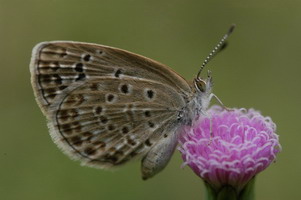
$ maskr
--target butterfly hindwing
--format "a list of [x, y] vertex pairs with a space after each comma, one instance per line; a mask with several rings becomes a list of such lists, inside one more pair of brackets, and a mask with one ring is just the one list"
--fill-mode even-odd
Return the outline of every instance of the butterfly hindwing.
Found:
[[171, 87], [154, 82], [139, 80], [128, 78], [119, 79], [106, 77], [87, 81], [72, 88], [66, 89], [62, 95], [54, 101], [50, 108], [51, 117], [49, 124], [55, 142], [71, 157], [81, 160], [84, 164], [102, 167], [109, 167], [122, 164], [138, 155], [145, 155], [162, 138], [170, 137], [169, 133], [179, 125], [177, 122], [178, 114], [185, 103], [182, 97], [176, 94], [178, 92]]

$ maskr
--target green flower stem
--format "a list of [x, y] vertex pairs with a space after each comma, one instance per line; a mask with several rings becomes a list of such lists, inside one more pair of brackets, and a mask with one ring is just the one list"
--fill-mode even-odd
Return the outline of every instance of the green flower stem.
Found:
[[236, 189], [229, 185], [224, 186], [220, 189], [218, 191], [209, 184], [205, 182], [206, 190], [206, 200], [254, 200], [254, 192], [255, 178], [254, 176], [242, 190], [238, 191]]
[[255, 184], [255, 177], [253, 177], [244, 188], [240, 193], [240, 198], [238, 199], [245, 200], [254, 200], [255, 198], [254, 190]]

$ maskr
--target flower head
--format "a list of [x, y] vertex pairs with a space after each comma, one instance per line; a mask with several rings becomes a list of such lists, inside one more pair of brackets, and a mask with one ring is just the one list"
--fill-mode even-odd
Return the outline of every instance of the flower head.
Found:
[[225, 185], [229, 185], [239, 191], [257, 174], [269, 166], [275, 159], [277, 154], [281, 149], [276, 131], [276, 126], [269, 117], [263, 117], [259, 112], [252, 109], [247, 110], [243, 109], [235, 109], [232, 111], [227, 111], [218, 106], [213, 106], [208, 111], [208, 117], [202, 117], [191, 127], [185, 127], [180, 138], [180, 151], [185, 164], [191, 167], [194, 172], [203, 179], [215, 189], [217, 190]]

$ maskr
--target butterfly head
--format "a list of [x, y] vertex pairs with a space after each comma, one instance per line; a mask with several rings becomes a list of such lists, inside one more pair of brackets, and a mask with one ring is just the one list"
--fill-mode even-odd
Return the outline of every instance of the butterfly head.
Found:
[[208, 73], [207, 79], [203, 79], [199, 77], [195, 78], [194, 81], [194, 85], [196, 93], [196, 99], [198, 103], [200, 108], [205, 109], [207, 108], [210, 102], [209, 102], [211, 91], [212, 93], [212, 89], [213, 83], [211, 73], [209, 70]]
[[199, 77], [195, 78], [194, 81], [194, 85], [197, 92], [202, 94], [203, 95], [210, 95], [212, 88], [213, 83], [211, 73], [211, 71], [208, 71], [208, 74], [207, 79], [203, 79]]

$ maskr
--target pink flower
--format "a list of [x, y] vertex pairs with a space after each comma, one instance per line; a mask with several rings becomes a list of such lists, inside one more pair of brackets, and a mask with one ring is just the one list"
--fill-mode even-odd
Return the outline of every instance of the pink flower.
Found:
[[219, 190], [222, 186], [229, 185], [233, 187], [237, 192], [241, 191], [254, 176], [269, 166], [276, 158], [277, 153], [281, 152], [281, 147], [279, 143], [278, 136], [275, 132], [277, 127], [272, 121], [270, 117], [264, 117], [259, 112], [252, 109], [235, 109], [232, 111], [227, 111], [218, 106], [213, 106], [207, 112], [209, 117], [202, 117], [191, 127], [184, 127], [180, 142], [181, 145], [179, 149], [182, 154], [184, 165], [190, 166], [195, 173], [199, 176], [215, 190]]

